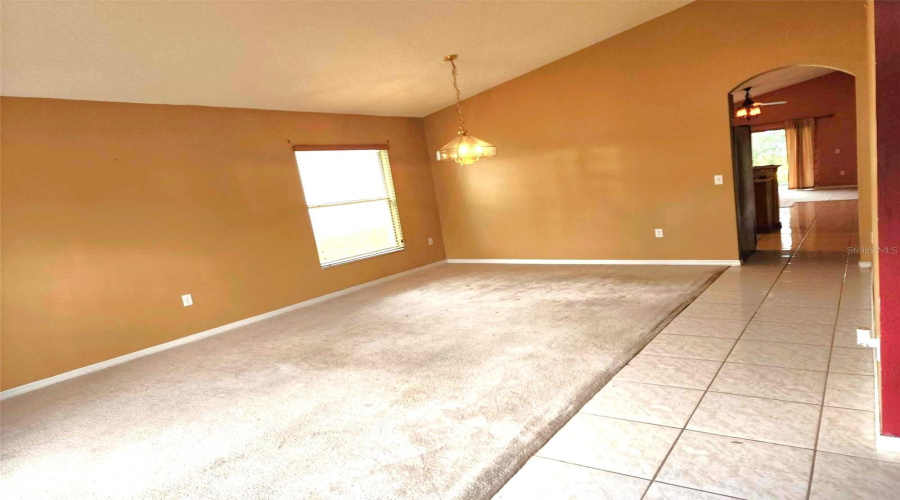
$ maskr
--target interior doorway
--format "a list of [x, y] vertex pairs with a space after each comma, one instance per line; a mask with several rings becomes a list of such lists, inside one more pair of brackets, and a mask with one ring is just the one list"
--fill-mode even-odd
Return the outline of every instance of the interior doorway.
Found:
[[831, 68], [816, 66], [789, 66], [762, 73], [736, 85], [728, 94], [731, 129], [738, 239], [741, 258], [745, 259], [756, 250], [756, 242], [762, 234], [780, 231], [782, 210], [797, 203], [822, 199], [856, 199], [857, 178], [855, 78], [850, 74]]

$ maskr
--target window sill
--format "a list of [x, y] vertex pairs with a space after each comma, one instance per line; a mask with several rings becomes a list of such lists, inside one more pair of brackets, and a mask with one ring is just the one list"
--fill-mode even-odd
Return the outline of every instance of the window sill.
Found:
[[378, 256], [402, 251], [405, 249], [405, 245], [397, 247], [393, 247], [347, 258], [331, 262], [320, 264], [322, 269], [325, 269], [367, 259]]

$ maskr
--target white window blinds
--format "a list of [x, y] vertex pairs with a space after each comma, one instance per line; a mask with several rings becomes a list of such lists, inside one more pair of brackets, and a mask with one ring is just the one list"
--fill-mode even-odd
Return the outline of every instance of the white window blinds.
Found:
[[295, 151], [302, 186], [312, 225], [321, 265], [326, 267], [404, 249], [404, 245], [387, 150], [383, 149], [320, 149], [308, 150], [298, 146]]

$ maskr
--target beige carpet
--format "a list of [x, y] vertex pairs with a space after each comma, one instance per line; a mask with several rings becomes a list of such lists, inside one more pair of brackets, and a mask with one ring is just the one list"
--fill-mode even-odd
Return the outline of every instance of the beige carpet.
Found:
[[585, 402], [723, 268], [682, 266], [533, 266], [443, 265], [236, 330], [10, 399], [2, 403], [2, 489], [4, 498], [403, 498], [416, 499], [487, 498]]

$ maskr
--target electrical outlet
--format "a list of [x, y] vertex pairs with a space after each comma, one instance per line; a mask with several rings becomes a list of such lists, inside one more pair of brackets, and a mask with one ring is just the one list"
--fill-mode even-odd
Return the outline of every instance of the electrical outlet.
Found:
[[834, 150], [835, 154], [840, 154], [841, 150], [840, 149], [836, 149]]
[[192, 295], [191, 294], [181, 295], [181, 297], [183, 303], [184, 308], [185, 307], [193, 305]]
[[843, 171], [840, 171], [840, 175], [843, 176], [845, 175], [845, 171], [841, 170]]
[[656, 238], [662, 238], [663, 236], [663, 229], [655, 229], [654, 233]]
[[428, 240], [428, 242], [429, 246], [433, 245], [433, 238], [429, 237]]
[[714, 178], [714, 184], [717, 185], [721, 185], [725, 182], [724, 181], [723, 175], [715, 175]]

